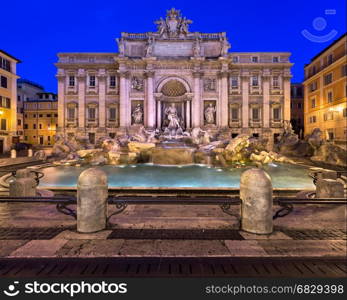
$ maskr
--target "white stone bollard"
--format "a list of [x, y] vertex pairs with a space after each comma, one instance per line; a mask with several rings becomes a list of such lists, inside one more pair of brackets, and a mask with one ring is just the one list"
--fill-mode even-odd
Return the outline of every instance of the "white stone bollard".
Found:
[[243, 172], [241, 176], [240, 185], [241, 211], [241, 229], [248, 232], [258, 234], [269, 234], [273, 232], [273, 214], [272, 209], [273, 203], [272, 194], [273, 190], [270, 176], [262, 169], [258, 168], [253, 168]]
[[96, 168], [89, 168], [81, 173], [78, 179], [77, 192], [77, 231], [83, 233], [90, 233], [102, 230], [106, 228], [107, 208], [108, 186], [108, 181], [106, 173], [100, 169]]
[[344, 185], [340, 182], [336, 180], [332, 179], [321, 179], [321, 178], [317, 180], [316, 187], [316, 198], [344, 198]]
[[9, 192], [10, 196], [15, 197], [33, 197], [37, 196], [36, 185], [36, 181], [32, 178], [28, 177], [26, 178], [17, 178], [13, 180], [10, 181], [9, 186]]
[[11, 158], [16, 158], [17, 157], [17, 153], [15, 149], [11, 149]]
[[33, 150], [32, 149], [28, 149], [28, 157], [33, 157]]

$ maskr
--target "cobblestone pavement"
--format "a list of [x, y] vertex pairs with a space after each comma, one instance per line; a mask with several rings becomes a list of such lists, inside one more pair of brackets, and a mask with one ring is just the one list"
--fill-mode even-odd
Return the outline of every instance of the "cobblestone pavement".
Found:
[[[72, 218], [57, 212], [54, 205], [48, 204], [20, 204], [0, 204], [0, 258], [36, 258], [145, 257], [246, 257], [279, 258], [283, 257], [298, 258], [333, 258], [346, 259], [346, 206], [337, 206], [309, 205], [295, 207], [294, 212], [287, 216], [274, 220], [275, 230], [271, 235], [266, 236], [253, 234], [239, 231], [237, 220], [233, 217], [226, 215], [217, 206], [161, 206], [139, 205], [128, 207], [123, 213], [112, 217], [110, 226], [106, 230], [91, 234], [80, 234], [76, 232], [76, 221]], [[233, 209], [236, 213], [240, 208], [234, 205]], [[114, 210], [110, 206], [109, 215]]]

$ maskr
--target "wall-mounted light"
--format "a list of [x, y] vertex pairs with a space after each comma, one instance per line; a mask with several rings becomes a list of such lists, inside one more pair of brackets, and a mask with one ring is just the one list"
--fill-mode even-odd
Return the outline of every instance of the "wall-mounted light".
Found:
[[3, 115], [4, 112], [1, 110], [0, 111], [0, 115]]

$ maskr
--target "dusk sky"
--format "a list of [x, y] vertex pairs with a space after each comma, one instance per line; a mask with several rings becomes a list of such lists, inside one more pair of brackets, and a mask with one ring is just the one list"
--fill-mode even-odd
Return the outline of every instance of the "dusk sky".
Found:
[[[57, 92], [55, 61], [57, 52], [117, 52], [115, 38], [119, 37], [121, 32], [138, 32], [157, 31], [153, 21], [165, 16], [167, 9], [174, 7], [181, 10], [182, 15], [194, 21], [189, 31], [212, 32], [225, 31], [232, 47], [229, 51], [251, 52], [266, 51], [283, 51], [292, 53], [291, 60], [294, 64], [292, 82], [302, 82], [304, 64], [309, 62], [311, 58], [343, 34], [346, 30], [346, 1], [340, 0], [320, 1], [287, 0], [244, 1], [240, 0], [198, 1], [187, 0], [171, 1], [140, 1], [136, 0], [120, 1], [87, 1], [59, 0], [61, 1], [3, 1], [1, 5], [1, 16], [3, 32], [1, 39], [0, 48], [21, 60], [18, 69], [19, 76], [41, 84], [49, 91]], [[319, 38], [336, 30], [337, 34], [330, 41], [319, 43], [311, 41], [303, 36], [301, 32], [305, 30]]]

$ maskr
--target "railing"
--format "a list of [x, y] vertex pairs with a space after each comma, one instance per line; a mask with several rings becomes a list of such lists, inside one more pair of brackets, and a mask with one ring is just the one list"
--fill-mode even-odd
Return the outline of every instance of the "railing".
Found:
[[[240, 205], [242, 200], [238, 197], [210, 197], [206, 196], [192, 197], [158, 196], [160, 197], [144, 196], [138, 196], [134, 197], [130, 196], [123, 196], [119, 197], [108, 197], [108, 204], [115, 205], [118, 210], [117, 210], [107, 217], [107, 221], [109, 221], [111, 217], [124, 211], [128, 205], [211, 205], [218, 205], [224, 213], [235, 217], [240, 220], [239, 214], [230, 212], [231, 205]], [[318, 204], [321, 205], [347, 205], [347, 198], [307, 198], [273, 197], [273, 203], [279, 205], [280, 207], [273, 216], [273, 219], [275, 219], [289, 215], [294, 209], [294, 205]], [[36, 197], [22, 197], [0, 196], [0, 203], [47, 203], [56, 204], [56, 208], [58, 212], [71, 216], [76, 219], [77, 215], [76, 211], [68, 206], [77, 204], [77, 199], [73, 196]]]

